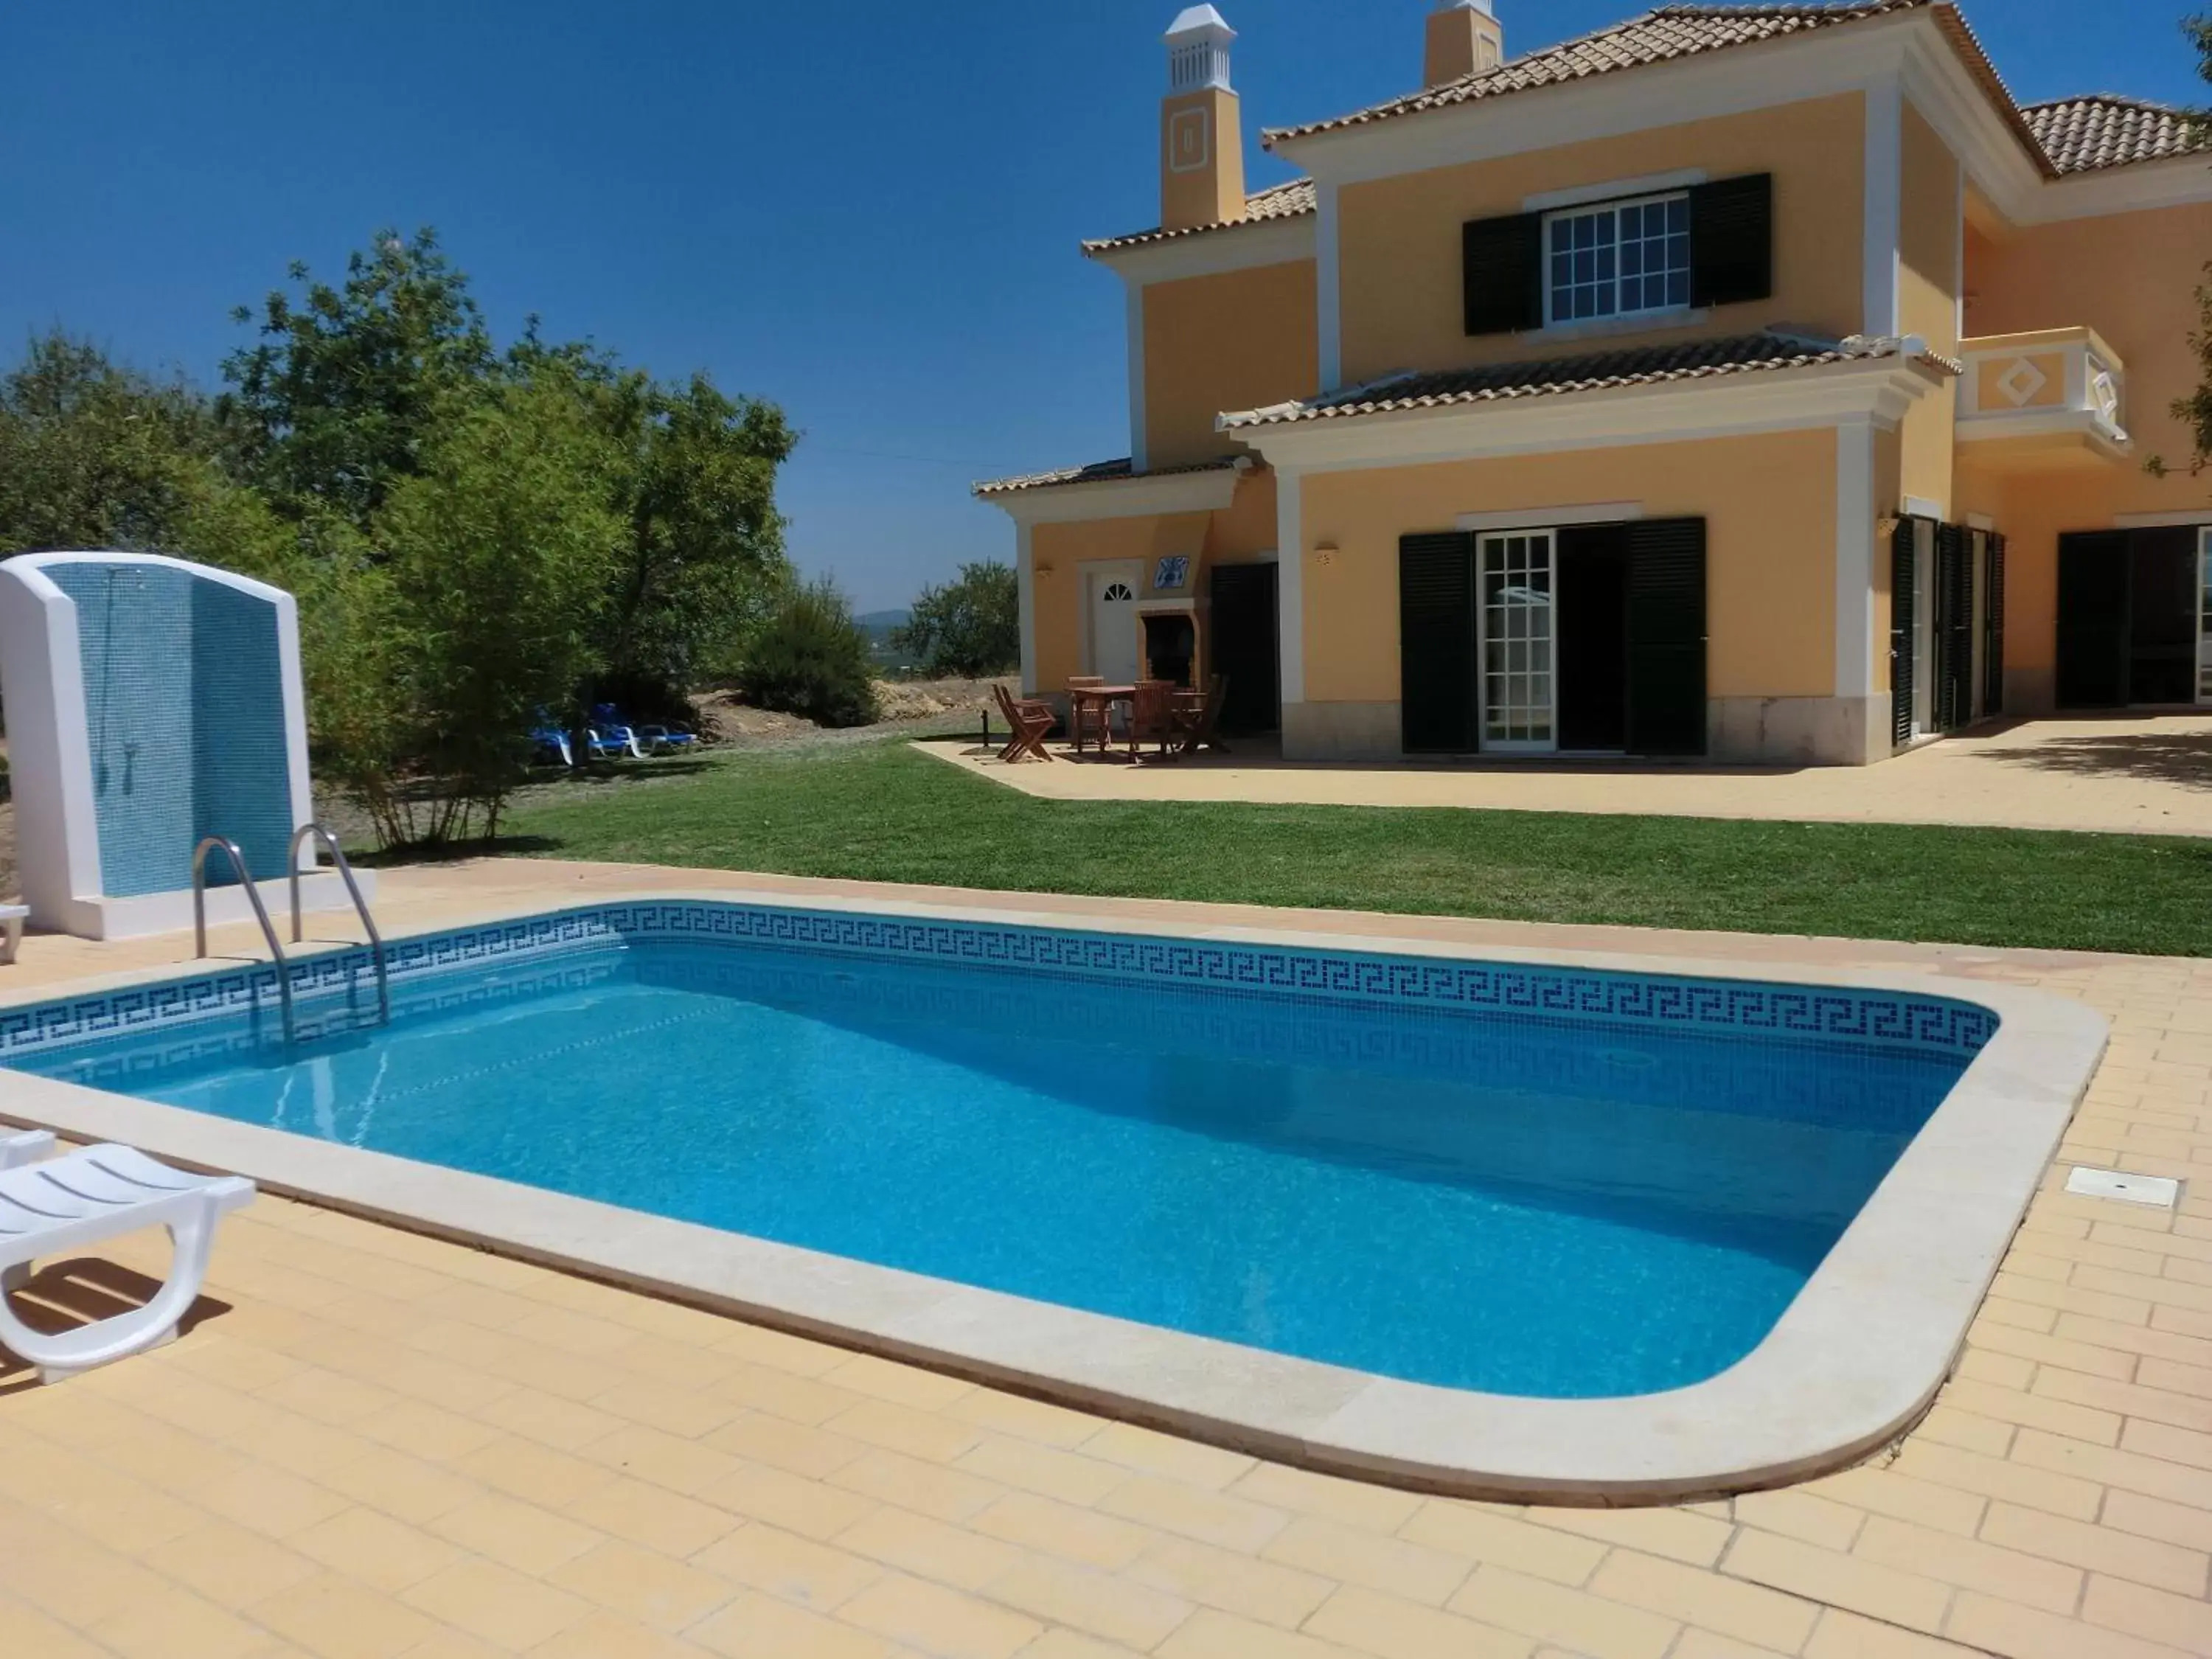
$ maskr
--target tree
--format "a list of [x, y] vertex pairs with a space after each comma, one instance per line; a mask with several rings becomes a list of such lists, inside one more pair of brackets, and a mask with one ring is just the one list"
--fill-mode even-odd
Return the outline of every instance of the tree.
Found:
[[[229, 387], [215, 406], [238, 469], [258, 485], [279, 509], [298, 517], [319, 504], [365, 530], [399, 480], [419, 474], [445, 421], [493, 389], [497, 359], [466, 279], [441, 252], [434, 232], [425, 227], [407, 241], [388, 228], [374, 234], [370, 249], [349, 255], [345, 279], [338, 288], [313, 280], [304, 262], [289, 268], [298, 295], [272, 290], [262, 303], [257, 344], [233, 352], [222, 369]], [[253, 321], [255, 313], [242, 306], [233, 315], [241, 325]]]
[[1006, 565], [987, 562], [963, 564], [953, 582], [925, 589], [914, 606], [908, 622], [891, 632], [893, 647], [917, 657], [928, 674], [975, 678], [1001, 673], [1018, 666], [1021, 657], [1017, 573]]
[[868, 637], [854, 621], [848, 599], [827, 580], [788, 589], [752, 641], [738, 678], [741, 690], [760, 708], [799, 714], [827, 726], [849, 726], [871, 723], [878, 713]]
[[[351, 593], [363, 602], [362, 669], [382, 677], [395, 742], [383, 787], [370, 798], [387, 841], [453, 842], [477, 825], [491, 838], [506, 797], [526, 775], [531, 729], [540, 710], [563, 706], [599, 664], [600, 610], [624, 542], [623, 521], [608, 507], [610, 452], [571, 389], [550, 375], [506, 386], [460, 416], [423, 458], [419, 473], [393, 481], [376, 530], [386, 566], [356, 577]], [[433, 799], [427, 822], [417, 821], [403, 770], [410, 764], [422, 772]]]
[[55, 331], [30, 341], [22, 362], [0, 380], [0, 551], [91, 549], [192, 552], [184, 527], [195, 506], [225, 488], [215, 460], [213, 432], [204, 402], [181, 382], [158, 382], [112, 364], [98, 348]]
[[509, 373], [562, 380], [590, 406], [613, 452], [610, 505], [628, 524], [624, 550], [605, 600], [603, 684], [619, 701], [664, 708], [729, 661], [793, 581], [774, 494], [777, 472], [798, 439], [776, 404], [722, 393], [704, 372], [679, 385], [663, 383], [585, 346], [543, 347], [532, 329], [509, 356]]
[[[2189, 466], [2191, 475], [2201, 475], [2212, 463], [2212, 264], [2206, 264], [2205, 279], [2196, 292], [2200, 308], [2200, 325], [2190, 337], [2190, 346], [2200, 363], [2200, 383], [2193, 392], [2173, 402], [2170, 412], [2189, 430], [2192, 449]], [[2199, 77], [2212, 84], [2212, 13], [2188, 18], [2182, 26], [2197, 54]], [[2195, 118], [2195, 133], [2201, 143], [2212, 136], [2212, 117], [2200, 112]], [[2153, 473], [2162, 475], [2168, 470], [2163, 458], [2154, 456], [2148, 464]]]

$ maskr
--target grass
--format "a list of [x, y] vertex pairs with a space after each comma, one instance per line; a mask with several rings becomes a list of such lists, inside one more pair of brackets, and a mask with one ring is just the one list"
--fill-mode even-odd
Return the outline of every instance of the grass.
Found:
[[625, 775], [532, 792], [512, 811], [509, 850], [568, 858], [1010, 890], [1516, 919], [2196, 956], [2212, 955], [2212, 841], [1919, 826], [1788, 823], [1443, 810], [1041, 801], [970, 776], [896, 742], [708, 757], [684, 775]]

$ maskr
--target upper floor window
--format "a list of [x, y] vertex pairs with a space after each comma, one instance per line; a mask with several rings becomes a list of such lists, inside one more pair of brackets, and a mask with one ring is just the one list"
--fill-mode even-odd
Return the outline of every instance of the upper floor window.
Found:
[[1678, 190], [1468, 222], [1462, 229], [1466, 333], [1472, 336], [1540, 331], [1624, 319], [1647, 318], [1768, 299], [1775, 293], [1774, 186], [1771, 174], [1753, 174], [1709, 181]]
[[1688, 308], [1691, 292], [1691, 202], [1687, 191], [1553, 213], [1547, 218], [1547, 323], [1557, 325]]

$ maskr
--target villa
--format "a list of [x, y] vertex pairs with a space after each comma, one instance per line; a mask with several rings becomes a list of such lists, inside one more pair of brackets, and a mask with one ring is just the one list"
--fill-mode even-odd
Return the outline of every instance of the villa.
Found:
[[1085, 244], [1127, 286], [1130, 456], [977, 487], [1016, 522], [1024, 690], [1051, 697], [1075, 674], [1226, 681], [1231, 725], [1279, 731], [1290, 759], [1539, 754], [1702, 756], [1729, 763], [1868, 764], [1997, 714], [2195, 703], [2212, 696], [2212, 508], [2202, 483], [2152, 468], [2191, 449], [2169, 407], [2194, 387], [2195, 291], [2212, 237], [2212, 171], [2179, 112], [2111, 94], [2020, 106], [1950, 0], [1788, 6], [1668, 5], [1590, 35], [1513, 58], [1489, 0], [1442, 0], [1428, 20], [1424, 88], [1372, 108], [1261, 133], [1261, 146], [1302, 176], [1249, 192], [1227, 24], [1211, 5], [1184, 11], [1169, 33], [1158, 227]]

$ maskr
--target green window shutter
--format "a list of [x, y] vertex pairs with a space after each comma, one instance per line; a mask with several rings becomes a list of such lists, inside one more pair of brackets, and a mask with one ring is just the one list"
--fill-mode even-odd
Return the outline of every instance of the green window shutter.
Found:
[[1893, 741], [1900, 749], [1911, 742], [1914, 730], [1916, 595], [1916, 520], [1901, 518], [1893, 534], [1892, 549], [1890, 663], [1893, 690]]
[[1691, 304], [1699, 308], [1769, 299], [1773, 294], [1773, 177], [1770, 173], [1716, 180], [1691, 188]]
[[2003, 711], [2006, 540], [2002, 535], [1990, 534], [1985, 541], [1984, 674], [1984, 714], [1996, 715]]
[[2061, 709], [2125, 706], [2129, 699], [2131, 562], [2130, 533], [2120, 531], [2066, 534], [2059, 537], [2056, 695]]
[[1543, 328], [1545, 322], [1541, 214], [1525, 214], [1468, 222], [1463, 229], [1463, 266], [1465, 331], [1472, 337]]
[[1627, 686], [1628, 750], [1639, 755], [1697, 756], [1707, 751], [1706, 523], [1702, 518], [1638, 520], [1626, 526], [1628, 641]]
[[1402, 746], [1407, 753], [1468, 753], [1478, 748], [1474, 537], [1469, 532], [1405, 536], [1401, 540], [1400, 569]]
[[1970, 538], [1965, 527], [1944, 523], [1936, 529], [1936, 723], [1939, 730], [1952, 731], [1967, 725], [1972, 718], [1972, 580]]

